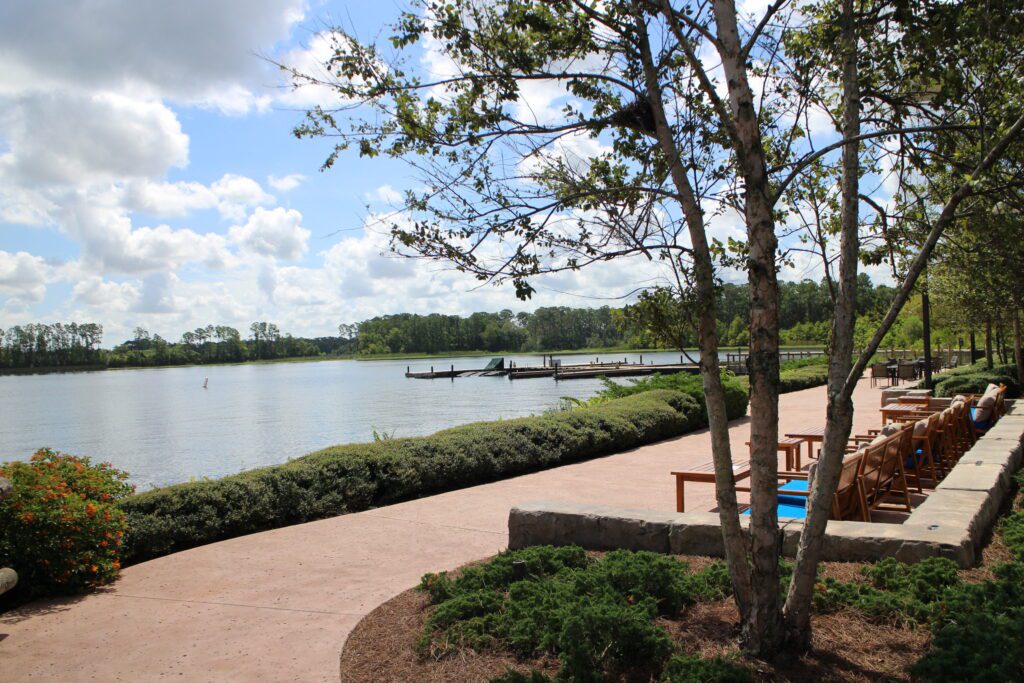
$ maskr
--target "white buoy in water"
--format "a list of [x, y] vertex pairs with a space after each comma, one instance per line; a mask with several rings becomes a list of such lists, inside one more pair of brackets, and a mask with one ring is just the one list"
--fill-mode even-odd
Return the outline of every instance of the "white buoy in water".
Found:
[[208, 377], [206, 378], [204, 378], [203, 388], [206, 389], [208, 388]]

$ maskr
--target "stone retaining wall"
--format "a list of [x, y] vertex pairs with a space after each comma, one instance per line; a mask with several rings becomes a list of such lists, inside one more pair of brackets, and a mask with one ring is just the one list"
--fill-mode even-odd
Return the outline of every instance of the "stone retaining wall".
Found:
[[[907, 563], [933, 556], [948, 557], [962, 567], [973, 566], [982, 543], [1012, 488], [1012, 479], [1021, 464], [1024, 435], [1024, 405], [1017, 404], [966, 453], [950, 473], [902, 525], [848, 521], [829, 521], [826, 533], [823, 559], [833, 561], [873, 561], [890, 556]], [[576, 545], [595, 550], [628, 549], [680, 554], [723, 556], [723, 547], [718, 514], [709, 512], [675, 513], [547, 501], [519, 505], [511, 510], [509, 520], [509, 549], [541, 544]], [[793, 557], [803, 525], [802, 520], [782, 521], [783, 553]]]

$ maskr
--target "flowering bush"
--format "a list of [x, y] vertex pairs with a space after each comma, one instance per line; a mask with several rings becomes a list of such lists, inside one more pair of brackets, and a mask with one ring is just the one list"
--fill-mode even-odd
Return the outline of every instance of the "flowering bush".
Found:
[[0, 465], [0, 476], [9, 479], [14, 488], [7, 499], [0, 503], [0, 565], [13, 567], [19, 575], [18, 593], [23, 598], [52, 594], [73, 593], [108, 583], [115, 578], [120, 567], [119, 554], [126, 527], [126, 516], [115, 503], [132, 493], [134, 488], [125, 482], [128, 475], [106, 463], [93, 466], [88, 459], [43, 449], [33, 455], [28, 463], [16, 461]]

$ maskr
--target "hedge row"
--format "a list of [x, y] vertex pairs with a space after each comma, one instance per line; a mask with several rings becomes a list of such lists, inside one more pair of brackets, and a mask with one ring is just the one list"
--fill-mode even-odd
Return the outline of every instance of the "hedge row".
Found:
[[262, 530], [357, 511], [604, 455], [682, 434], [706, 425], [706, 415], [695, 398], [681, 392], [662, 390], [639, 394], [576, 410], [540, 416], [459, 426], [427, 436], [330, 447], [281, 465], [247, 471], [237, 475], [170, 486], [136, 495], [120, 503], [129, 518], [124, 557], [129, 562], [137, 562], [188, 548]]
[[980, 362], [945, 372], [937, 376], [934, 382], [935, 395], [939, 397], [951, 397], [958, 394], [983, 393], [988, 384], [1007, 384], [1006, 398], [1015, 398], [1019, 396], [1021, 388], [1017, 380], [1017, 370], [1015, 364], [996, 365], [990, 370], [986, 369], [984, 363]]

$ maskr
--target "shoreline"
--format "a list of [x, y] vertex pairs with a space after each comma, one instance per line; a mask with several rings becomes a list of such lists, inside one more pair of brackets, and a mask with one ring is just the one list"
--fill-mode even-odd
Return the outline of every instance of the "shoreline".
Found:
[[[619, 353], [633, 354], [648, 353], [679, 353], [676, 349], [634, 348], [598, 348], [525, 351], [470, 351], [439, 353], [380, 354], [371, 356], [362, 356], [357, 354], [309, 356], [286, 358], [249, 360], [233, 362], [222, 362], [111, 367], [100, 365], [19, 368], [0, 368], [0, 377], [9, 376], [40, 375], [157, 369], [234, 366], [343, 361], [369, 362], [395, 360], [428, 360], [442, 358], [473, 358], [484, 357], [554, 355], [562, 356]], [[824, 348], [820, 345], [783, 345], [779, 350], [814, 350]], [[730, 352], [737, 347], [720, 347], [720, 352]], [[696, 348], [684, 351], [691, 354], [700, 353]]]

